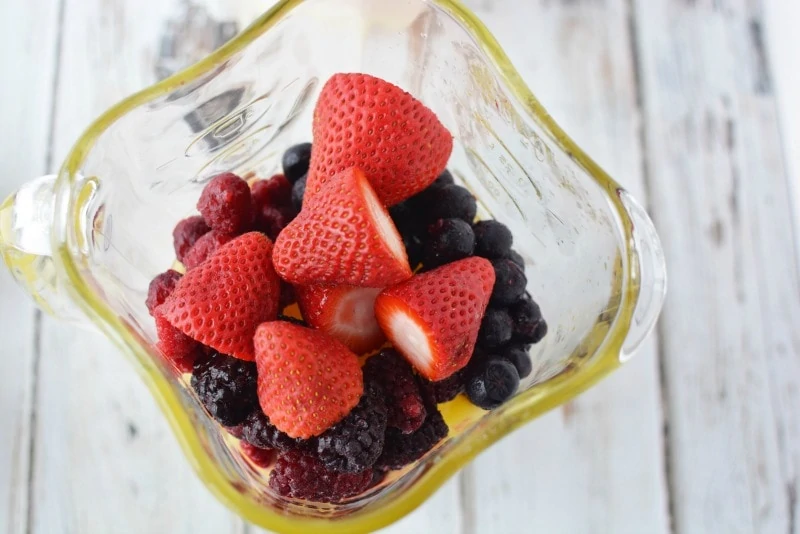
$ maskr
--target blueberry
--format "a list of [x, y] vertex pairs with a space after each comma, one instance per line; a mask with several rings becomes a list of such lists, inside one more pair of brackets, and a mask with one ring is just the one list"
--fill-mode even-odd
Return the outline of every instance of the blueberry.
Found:
[[525, 267], [525, 262], [522, 256], [515, 250], [511, 249], [508, 253], [506, 257], [522, 268], [524, 271]]
[[527, 282], [524, 272], [517, 264], [508, 259], [499, 259], [492, 262], [495, 272], [495, 284], [491, 296], [490, 303], [494, 305], [506, 306], [512, 304], [524, 293]]
[[478, 345], [485, 349], [493, 349], [501, 347], [511, 339], [514, 325], [511, 317], [508, 312], [504, 309], [489, 308], [485, 314], [481, 324], [477, 340]]
[[527, 292], [513, 304], [509, 308], [510, 313], [513, 323], [514, 339], [523, 343], [536, 343], [542, 339], [547, 331], [547, 326], [542, 316], [541, 311], [538, 305]]
[[403, 234], [403, 241], [411, 268], [413, 270], [422, 262], [424, 247], [422, 240], [414, 234]]
[[498, 407], [510, 398], [517, 390], [520, 378], [517, 370], [513, 364], [507, 360], [500, 358], [489, 358], [470, 369], [470, 374], [466, 383], [466, 393], [469, 399], [474, 405], [487, 410]]
[[256, 369], [255, 363], [245, 361], [222, 354], [216, 353], [209, 358], [198, 361], [194, 366], [191, 384], [200, 401], [212, 417], [225, 426], [235, 426], [243, 422], [247, 415], [252, 412], [257, 404]]
[[506, 359], [513, 364], [517, 371], [520, 378], [524, 378], [531, 374], [532, 369], [532, 365], [528, 351], [523, 346], [513, 345], [502, 351], [502, 357]]
[[420, 203], [429, 220], [433, 221], [438, 219], [459, 218], [469, 223], [473, 222], [477, 212], [477, 204], [473, 195], [466, 188], [456, 185], [446, 185], [441, 187], [433, 187], [426, 190], [415, 197], [415, 201]]
[[449, 170], [445, 169], [430, 186], [435, 187], [441, 187], [447, 185], [452, 185], [455, 183], [452, 175]]
[[297, 212], [301, 211], [305, 191], [306, 187], [307, 176], [304, 175], [295, 182], [292, 188], [292, 198], [291, 196], [292, 205]]
[[475, 224], [473, 228], [475, 234], [476, 242], [475, 255], [489, 259], [496, 259], [507, 257], [510, 252], [513, 239], [511, 231], [503, 224], [495, 220], [484, 220]]
[[472, 255], [475, 244], [474, 234], [469, 224], [460, 219], [442, 219], [431, 225], [424, 247], [422, 262], [427, 271], [451, 262], [466, 258]]
[[311, 143], [302, 143], [293, 146], [286, 150], [282, 158], [282, 164], [284, 175], [292, 184], [301, 179], [308, 171], [310, 161], [312, 145]]

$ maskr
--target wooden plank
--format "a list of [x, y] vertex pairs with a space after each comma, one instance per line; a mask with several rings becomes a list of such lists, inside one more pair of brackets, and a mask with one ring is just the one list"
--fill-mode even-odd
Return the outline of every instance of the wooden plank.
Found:
[[782, 158], [772, 74], [766, 57], [764, 20], [760, 0], [727, 1], [635, 0], [646, 129], [651, 206], [663, 238], [671, 281], [661, 328], [669, 425], [670, 471], [677, 532], [775, 533], [798, 532], [798, 471], [800, 464], [800, 292], [786, 170]]
[[[641, 348], [636, 358], [607, 380], [574, 401], [522, 429], [479, 457], [468, 473], [465, 491], [474, 496], [473, 520], [466, 532], [562, 532], [669, 533], [666, 486], [663, 465], [662, 430], [656, 339], [651, 337]], [[642, 172], [642, 149], [639, 137], [640, 119], [636, 106], [637, 96], [627, 5], [625, 1], [589, 2], [515, 2], [513, 6], [497, 0], [475, 0], [468, 3], [496, 35], [518, 69], [548, 110], [588, 153], [642, 201], [646, 200]]]
[[[58, 35], [58, 0], [36, 0], [28, 2], [3, 2], [0, 6], [0, 72], [5, 73], [0, 109], [4, 127], [0, 132], [0, 161], [2, 165], [0, 176], [0, 198], [5, 198], [24, 182], [47, 172], [48, 132], [50, 126], [56, 59], [56, 42]], [[0, 531], [12, 534], [25, 532], [27, 528], [28, 486], [30, 464], [32, 403], [34, 384], [36, 322], [32, 303], [7, 273], [3, 273], [0, 278], [0, 324], [4, 325], [2, 351], [0, 360], [0, 426], [4, 431], [0, 444]]]

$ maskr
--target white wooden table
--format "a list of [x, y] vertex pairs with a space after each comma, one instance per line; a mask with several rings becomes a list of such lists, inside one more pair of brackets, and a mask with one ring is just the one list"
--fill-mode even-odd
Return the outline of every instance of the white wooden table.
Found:
[[[795, 0], [470, 0], [549, 110], [589, 153], [647, 204], [659, 228], [668, 259], [671, 289], [659, 327], [628, 366], [583, 396], [512, 435], [481, 456], [412, 515], [386, 530], [398, 533], [540, 532], [545, 533], [800, 533], [800, 224], [800, 63], [797, 52], [800, 3]], [[0, 532], [46, 534], [107, 532], [213, 534], [256, 532], [217, 502], [195, 478], [146, 389], [109, 342], [40, 316], [6, 275], [0, 276], [0, 331]], [[170, 30], [190, 35], [184, 0], [10, 0], [0, 2], [0, 197], [23, 181], [55, 169], [87, 122], [122, 97], [153, 82], [162, 36]], [[251, 0], [196, 0], [217, 23], [235, 21], [241, 29], [270, 2]], [[214, 44], [207, 37], [188, 44], [201, 56]]]

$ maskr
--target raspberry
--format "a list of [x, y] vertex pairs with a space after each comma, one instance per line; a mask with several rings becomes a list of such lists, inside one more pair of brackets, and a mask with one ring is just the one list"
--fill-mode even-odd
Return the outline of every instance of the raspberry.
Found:
[[191, 385], [203, 405], [213, 418], [225, 426], [234, 426], [243, 422], [247, 416], [257, 405], [256, 380], [256, 368], [255, 363], [246, 361], [223, 354], [217, 353], [210, 357], [202, 360], [195, 364], [191, 381]]
[[424, 421], [427, 414], [420, 390], [411, 367], [397, 352], [391, 349], [386, 349], [369, 359], [362, 369], [366, 380], [377, 382], [383, 390], [385, 396], [388, 416], [387, 423], [389, 427], [396, 428], [405, 433], [409, 433], [418, 429]]
[[181, 372], [186, 372], [187, 365], [192, 362], [196, 354], [201, 347], [201, 344], [171, 325], [156, 309], [155, 314], [155, 319], [158, 342], [157, 346], [164, 355], [171, 361], [172, 361]]
[[232, 237], [213, 230], [202, 236], [185, 255], [182, 261], [187, 271], [197, 267], [207, 259], [223, 245], [230, 241]]
[[525, 291], [527, 281], [523, 269], [509, 259], [500, 259], [492, 261], [495, 273], [495, 283], [490, 301], [492, 305], [506, 306], [515, 302]]
[[310, 455], [295, 451], [280, 453], [270, 474], [269, 483], [270, 488], [281, 496], [326, 503], [333, 502], [338, 502], [361, 493], [369, 487], [373, 479], [373, 471], [368, 469], [358, 474], [337, 472], [328, 470], [319, 460]]
[[226, 427], [225, 426], [225, 430], [230, 434], [238, 439], [242, 439], [242, 424], [234, 426]]
[[441, 414], [435, 406], [427, 406], [428, 415], [422, 426], [416, 431], [410, 434], [404, 434], [397, 429], [391, 428], [387, 429], [385, 443], [383, 452], [376, 463], [376, 467], [385, 470], [392, 470], [399, 469], [419, 459], [429, 451], [442, 439], [447, 436], [449, 430]]
[[246, 442], [258, 448], [271, 449], [275, 449], [283, 451], [298, 450], [308, 450], [312, 448], [314, 444], [313, 440], [305, 440], [292, 438], [272, 425], [268, 417], [257, 407], [247, 416], [242, 425], [242, 439]]
[[147, 309], [152, 317], [156, 308], [161, 305], [172, 292], [182, 275], [176, 271], [170, 269], [158, 275], [150, 282], [146, 302]]
[[251, 224], [253, 219], [251, 194], [248, 183], [233, 173], [225, 173], [216, 176], [206, 185], [197, 203], [197, 207], [207, 224], [213, 229], [224, 235], [234, 236], [247, 230]]
[[504, 345], [511, 339], [514, 327], [514, 324], [510, 315], [505, 309], [489, 308], [483, 318], [477, 340], [477, 344], [485, 349], [495, 349]]
[[453, 399], [459, 394], [464, 391], [464, 371], [462, 370], [455, 373], [449, 377], [443, 380], [432, 382], [420, 377], [421, 387], [425, 390], [426, 394], [430, 396], [433, 402], [437, 403], [442, 403], [447, 402]]
[[426, 270], [430, 270], [445, 264], [472, 256], [475, 246], [475, 237], [472, 229], [468, 223], [460, 219], [450, 219], [442, 219], [430, 226], [422, 260], [423, 265]]
[[173, 231], [173, 244], [177, 260], [183, 262], [184, 257], [200, 237], [208, 233], [211, 229], [206, 223], [202, 216], [197, 215], [189, 217], [178, 222]]
[[475, 254], [488, 259], [496, 259], [509, 256], [513, 240], [512, 232], [503, 224], [495, 220], [486, 220], [477, 222], [473, 227], [476, 239]]
[[387, 416], [387, 409], [381, 388], [373, 382], [367, 382], [361, 400], [345, 418], [318, 437], [317, 450], [319, 459], [326, 468], [339, 472], [358, 473], [371, 468], [383, 450]]
[[263, 468], [269, 467], [273, 463], [278, 453], [275, 450], [256, 447], [246, 442], [242, 441], [240, 447], [243, 453], [257, 466]]
[[255, 220], [254, 225], [255, 229], [267, 235], [270, 239], [274, 241], [278, 235], [286, 226], [291, 220], [286, 217], [285, 213], [278, 208], [270, 205], [265, 205], [256, 209]]
[[269, 179], [256, 181], [251, 187], [251, 194], [254, 207], [257, 211], [267, 206], [277, 208], [288, 205], [291, 200], [292, 185], [283, 174], [277, 174]]

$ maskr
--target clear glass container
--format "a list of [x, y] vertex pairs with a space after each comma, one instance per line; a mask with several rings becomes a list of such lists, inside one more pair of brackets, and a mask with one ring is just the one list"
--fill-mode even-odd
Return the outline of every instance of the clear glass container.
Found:
[[[363, 532], [383, 527], [411, 511], [478, 453], [519, 426], [580, 393], [626, 360], [653, 326], [664, 299], [666, 278], [661, 246], [647, 213], [558, 127], [523, 82], [485, 26], [456, 0], [283, 0], [220, 50], [188, 69], [121, 102], [98, 119], [76, 143], [57, 176], [44, 177], [27, 184], [0, 206], [0, 250], [10, 271], [45, 310], [78, 324], [96, 326], [113, 339], [148, 384], [198, 475], [221, 501], [252, 523], [280, 532]], [[428, 455], [361, 496], [338, 505], [311, 505], [274, 496], [267, 486], [267, 473], [251, 465], [232, 438], [207, 416], [183, 377], [162, 359], [154, 347], [155, 329], [144, 303], [149, 281], [174, 262], [170, 231], [178, 220], [192, 213], [204, 182], [221, 170], [266, 177], [279, 170], [281, 153], [291, 144], [311, 140], [311, 115], [321, 84], [335, 72], [366, 72], [402, 86], [431, 108], [456, 138], [449, 169], [479, 200], [480, 216], [496, 218], [513, 229], [516, 248], [526, 260], [529, 289], [541, 306], [550, 327], [545, 339], [530, 350], [535, 369], [512, 400], [495, 411], [483, 412], [459, 397], [441, 408], [451, 428], [449, 436]]]

